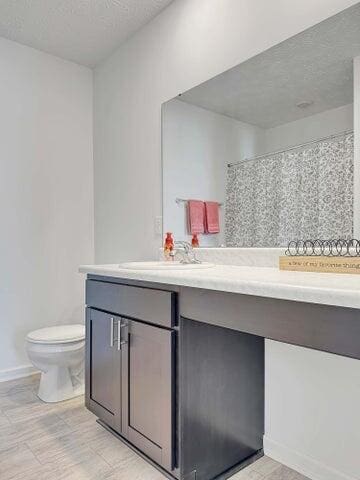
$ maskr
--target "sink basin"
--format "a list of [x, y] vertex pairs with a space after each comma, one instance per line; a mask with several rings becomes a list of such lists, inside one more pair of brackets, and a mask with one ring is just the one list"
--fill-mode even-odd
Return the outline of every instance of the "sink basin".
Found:
[[132, 270], [186, 270], [211, 268], [215, 264], [205, 262], [198, 264], [185, 264], [175, 261], [146, 261], [144, 262], [129, 262], [120, 264], [119, 267], [120, 268]]

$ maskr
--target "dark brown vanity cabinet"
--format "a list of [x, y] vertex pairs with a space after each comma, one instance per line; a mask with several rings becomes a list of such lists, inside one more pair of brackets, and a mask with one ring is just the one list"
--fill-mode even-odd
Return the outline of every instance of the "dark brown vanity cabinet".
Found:
[[[210, 312], [206, 304], [202, 306], [199, 316], [195, 302], [184, 289], [174, 291], [140, 282], [134, 285], [123, 284], [124, 280], [97, 278], [87, 279], [86, 292], [87, 315], [86, 332], [86, 405], [102, 422], [131, 446], [144, 455], [171, 478], [182, 480], [208, 480], [228, 478], [243, 465], [262, 455], [264, 424], [264, 338], [208, 324], [207, 320], [212, 318], [213, 306]], [[200, 291], [192, 293], [199, 302], [203, 296]], [[218, 318], [222, 319], [229, 313], [224, 307]], [[236, 315], [244, 316], [240, 308]]]
[[[169, 327], [172, 323], [174, 298], [173, 293], [99, 282], [87, 281], [86, 358], [86, 405], [98, 418], [166, 470], [171, 471], [174, 466], [173, 424], [174, 412], [173, 386], [174, 348], [174, 330], [161, 326], [168, 321]], [[157, 311], [161, 317], [158, 325], [147, 323], [145, 319], [155, 320], [152, 305], [156, 306]], [[141, 317], [141, 321], [134, 319], [135, 314]], [[148, 318], [146, 311], [146, 301], [149, 309]], [[168, 308], [167, 321], [165, 314]], [[111, 312], [101, 310], [105, 308]]]

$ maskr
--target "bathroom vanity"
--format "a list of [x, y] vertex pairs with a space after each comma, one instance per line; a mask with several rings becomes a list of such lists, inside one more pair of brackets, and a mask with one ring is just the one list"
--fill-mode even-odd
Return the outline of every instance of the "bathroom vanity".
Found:
[[213, 268], [193, 271], [131, 271], [111, 265], [82, 267], [80, 271], [87, 274], [86, 291], [86, 404], [103, 425], [169, 476], [185, 480], [226, 479], [262, 454], [264, 423], [264, 342], [266, 338], [360, 359], [360, 279], [350, 275], [301, 274], [268, 268], [217, 265]]
[[[312, 240], [314, 245], [339, 239], [360, 238], [360, 115], [360, 2], [352, 7], [272, 47], [162, 104], [161, 139], [163, 194], [162, 217], [156, 217], [150, 244], [161, 249], [159, 222], [163, 221], [162, 239], [168, 231], [176, 242], [171, 253], [174, 260], [214, 262], [214, 268], [168, 268], [162, 263], [123, 265], [83, 266], [80, 271], [87, 275], [86, 404], [103, 425], [172, 478], [183, 480], [225, 479], [262, 454], [264, 427], [264, 360], [265, 338], [360, 360], [360, 276], [278, 271], [277, 265], [289, 242]], [[267, 382], [270, 434], [264, 437], [279, 453], [309, 478], [358, 478], [358, 424], [353, 419], [357, 401], [337, 403], [337, 389], [354, 391], [352, 374], [346, 377], [339, 388], [337, 381], [346, 368], [341, 364], [336, 375], [306, 384], [297, 378], [297, 371], [307, 376], [306, 364], [321, 374], [327, 369], [317, 356], [298, 350], [298, 370], [288, 367], [286, 391], [269, 360]], [[105, 234], [98, 238], [100, 256], [124, 257], [122, 231], [111, 227], [107, 209], [118, 222], [119, 213], [109, 196], [99, 196]], [[140, 256], [141, 233], [151, 231], [148, 210], [141, 217], [148, 227], [137, 226], [138, 241], [132, 244], [134, 256]], [[137, 208], [119, 212], [124, 233], [138, 212]], [[189, 249], [183, 241], [199, 243], [195, 257], [187, 258]], [[319, 418], [312, 419], [312, 400], [322, 402]], [[127, 190], [119, 186], [118, 202], [128, 203]], [[277, 365], [288, 362], [288, 356], [276, 359]], [[185, 255], [177, 254], [180, 243]]]

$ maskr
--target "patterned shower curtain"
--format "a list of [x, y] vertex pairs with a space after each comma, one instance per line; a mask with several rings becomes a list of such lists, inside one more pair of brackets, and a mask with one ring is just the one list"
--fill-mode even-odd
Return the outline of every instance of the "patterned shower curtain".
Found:
[[353, 238], [353, 176], [354, 134], [350, 133], [293, 150], [272, 154], [237, 164], [228, 168], [225, 222], [226, 246], [231, 247], [282, 247], [287, 245], [290, 240], [299, 239], [314, 239]]

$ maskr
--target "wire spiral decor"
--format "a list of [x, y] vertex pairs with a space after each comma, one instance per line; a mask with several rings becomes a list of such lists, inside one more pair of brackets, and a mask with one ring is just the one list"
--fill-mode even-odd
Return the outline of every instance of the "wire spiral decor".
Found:
[[317, 239], [315, 240], [294, 240], [289, 242], [285, 255], [290, 256], [307, 256], [346, 257], [360, 257], [360, 240], [356, 239], [352, 239], [348, 240], [344, 239], [337, 239], [323, 240]]

